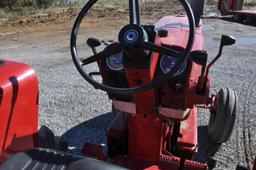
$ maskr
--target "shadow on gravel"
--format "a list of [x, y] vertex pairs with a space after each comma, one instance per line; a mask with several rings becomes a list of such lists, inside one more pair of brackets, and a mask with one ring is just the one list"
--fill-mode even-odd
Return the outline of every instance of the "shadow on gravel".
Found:
[[[66, 132], [61, 136], [62, 139], [69, 143], [70, 146], [74, 148], [73, 151], [76, 153], [80, 153], [84, 143], [87, 142], [99, 144], [103, 144], [105, 152], [107, 151], [106, 145], [107, 141], [106, 135], [106, 131], [109, 126], [114, 118], [111, 112], [104, 114], [84, 122], [76, 126], [75, 126]], [[198, 129], [198, 139], [199, 143], [198, 152], [194, 157], [193, 159], [200, 162], [206, 163], [210, 160], [208, 159], [214, 156], [214, 155], [218, 150], [221, 144], [217, 144], [211, 141], [209, 141], [207, 133], [207, 126], [199, 126]]]
[[61, 140], [62, 139], [69, 143], [70, 147], [73, 147], [73, 151], [77, 153], [79, 153], [81, 150], [85, 142], [88, 142], [98, 144], [102, 144], [104, 147], [105, 152], [107, 150], [106, 145], [107, 142], [106, 133], [107, 128], [109, 127], [114, 117], [113, 116], [111, 112], [109, 112], [94, 118], [86, 121], [70, 129], [61, 136]]
[[195, 155], [193, 159], [200, 162], [206, 163], [213, 160], [209, 160], [209, 158], [212, 158], [216, 153], [219, 149], [221, 145], [212, 141], [211, 142], [208, 138], [207, 126], [199, 126], [198, 129], [198, 138], [199, 144], [198, 149], [198, 153], [196, 154]]
[[236, 23], [248, 26], [256, 26], [256, 24], [253, 22], [250, 23], [243, 20], [244, 21], [240, 20], [237, 20], [237, 21], [233, 18], [235, 17], [225, 17], [227, 18], [222, 18], [222, 20], [234, 23]]

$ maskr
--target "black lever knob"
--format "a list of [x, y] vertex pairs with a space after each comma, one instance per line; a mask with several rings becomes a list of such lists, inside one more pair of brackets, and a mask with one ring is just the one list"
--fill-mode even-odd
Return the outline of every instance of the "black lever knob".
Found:
[[222, 35], [221, 42], [221, 46], [225, 46], [232, 45], [236, 43], [236, 39], [232, 36], [226, 35]]
[[87, 45], [91, 47], [91, 48], [95, 48], [101, 45], [101, 44], [100, 40], [99, 40], [95, 38], [88, 38], [87, 43]]

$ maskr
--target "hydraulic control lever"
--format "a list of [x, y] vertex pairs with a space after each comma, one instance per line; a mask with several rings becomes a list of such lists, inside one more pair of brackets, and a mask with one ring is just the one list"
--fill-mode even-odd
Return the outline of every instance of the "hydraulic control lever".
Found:
[[236, 43], [236, 39], [232, 36], [226, 35], [222, 35], [221, 41], [220, 44], [219, 51], [217, 55], [208, 65], [206, 69], [206, 72], [205, 77], [208, 77], [209, 71], [213, 64], [221, 57], [223, 49], [224, 46], [228, 46], [232, 45]]

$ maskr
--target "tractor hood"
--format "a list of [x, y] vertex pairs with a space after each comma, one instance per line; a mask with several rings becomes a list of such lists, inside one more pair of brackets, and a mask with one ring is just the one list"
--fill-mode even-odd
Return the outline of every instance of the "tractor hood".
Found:
[[[155, 25], [156, 32], [157, 31], [163, 29], [167, 30], [168, 32], [168, 36], [163, 38], [159, 38], [162, 45], [174, 46], [182, 48], [186, 47], [189, 35], [189, 25], [187, 17], [181, 16], [183, 17], [171, 16], [166, 16], [159, 20]], [[202, 22], [201, 24], [200, 22], [199, 27], [196, 27], [195, 32], [195, 39], [192, 51], [197, 50], [205, 50], [205, 39], [203, 30], [202, 26]]]

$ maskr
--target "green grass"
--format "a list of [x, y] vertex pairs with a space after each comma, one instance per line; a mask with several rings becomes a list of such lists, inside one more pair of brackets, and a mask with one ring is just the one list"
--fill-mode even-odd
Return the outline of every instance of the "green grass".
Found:
[[256, 0], [247, 0], [243, 3], [250, 6], [256, 6]]

